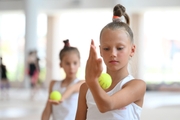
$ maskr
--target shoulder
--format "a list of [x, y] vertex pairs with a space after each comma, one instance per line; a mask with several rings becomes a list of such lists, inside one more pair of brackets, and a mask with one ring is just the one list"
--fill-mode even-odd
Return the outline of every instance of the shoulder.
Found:
[[144, 80], [140, 79], [134, 79], [130, 82], [134, 82], [132, 83], [137, 84], [144, 86], [146, 86], [146, 82]]
[[86, 100], [86, 96], [88, 88], [85, 82], [81, 84], [79, 94], [79, 98], [81, 102], [83, 101], [86, 102], [83, 100]]
[[74, 80], [72, 85], [80, 85], [85, 82], [85, 80], [79, 79], [78, 78]]
[[139, 85], [146, 86], [146, 84], [144, 80], [140, 79], [133, 79], [126, 84], [131, 84], [129, 85], [134, 84], [132, 85], [136, 84], [137, 86], [137, 83], [139, 87]]
[[49, 91], [51, 92], [54, 85], [57, 81], [58, 80], [51, 80], [50, 84], [49, 85]]
[[54, 85], [55, 82], [57, 82], [57, 80], [51, 80], [50, 84], [51, 85], [49, 86]]
[[88, 89], [88, 88], [85, 82], [81, 84], [83, 85], [80, 86], [80, 92], [86, 93]]
[[144, 80], [140, 79], [133, 79], [127, 83], [123, 86], [123, 88], [128, 87], [130, 87], [134, 89], [138, 89], [145, 92], [146, 90], [146, 82]]
[[86, 81], [84, 80], [78, 80], [77, 84], [78, 83], [84, 83]]
[[141, 102], [136, 104], [139, 104], [141, 107], [143, 99], [146, 92], [146, 84], [144, 80], [138, 79], [132, 79], [132, 80], [128, 82], [124, 85], [122, 89], [127, 93], [132, 96], [134, 100], [133, 101], [135, 100], [137, 102]]

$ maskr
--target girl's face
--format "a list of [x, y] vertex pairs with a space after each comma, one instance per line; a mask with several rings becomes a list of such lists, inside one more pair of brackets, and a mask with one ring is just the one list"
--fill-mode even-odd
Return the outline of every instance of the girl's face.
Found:
[[60, 64], [60, 68], [61, 66], [64, 70], [66, 74], [66, 77], [72, 78], [76, 77], [77, 72], [80, 65], [80, 60], [77, 54], [78, 53], [76, 53], [72, 51], [67, 53], [66, 53], [63, 58]]
[[118, 70], [124, 67], [127, 67], [128, 63], [130, 57], [132, 57], [135, 51], [135, 47], [131, 42], [128, 33], [124, 32], [126, 31], [121, 29], [114, 30], [108, 29], [104, 29], [101, 35], [100, 44], [100, 53], [108, 69], [114, 71], [114, 70]]

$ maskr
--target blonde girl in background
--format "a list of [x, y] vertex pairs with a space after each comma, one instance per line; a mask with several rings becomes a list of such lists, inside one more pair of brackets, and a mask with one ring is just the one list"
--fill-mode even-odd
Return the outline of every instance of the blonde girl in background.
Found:
[[60, 81], [61, 80], [52, 80], [49, 87], [49, 94], [53, 91], [58, 91], [62, 94], [62, 98], [61, 101], [56, 102], [56, 101], [49, 100], [49, 96], [47, 102], [41, 118], [43, 120], [49, 120], [51, 115], [52, 115], [53, 120], [74, 120], [77, 108], [77, 104], [79, 92], [80, 85], [84, 82], [83, 80], [79, 80], [77, 77], [77, 73], [80, 66], [80, 55], [79, 50], [75, 47], [70, 46], [69, 41], [70, 40], [65, 40], [64, 43], [64, 47], [60, 52], [59, 54], [60, 62], [59, 66], [63, 69], [66, 75], [64, 79]]

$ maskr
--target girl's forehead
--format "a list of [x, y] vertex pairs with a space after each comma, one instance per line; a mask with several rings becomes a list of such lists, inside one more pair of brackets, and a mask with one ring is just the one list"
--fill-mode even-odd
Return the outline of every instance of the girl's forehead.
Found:
[[65, 53], [63, 57], [63, 59], [79, 59], [78, 53], [77, 53], [73, 51], [68, 51], [70, 52]]
[[128, 34], [125, 30], [121, 29], [117, 29], [113, 30], [109, 29], [105, 29], [102, 33], [100, 40], [101, 43], [118, 42], [118, 43], [125, 42], [130, 42]]
[[70, 51], [66, 53], [65, 56], [71, 57], [75, 57], [79, 55], [77, 53], [73, 51]]
[[123, 28], [115, 29], [111, 29], [107, 28], [102, 31], [102, 36], [116, 35], [123, 35], [127, 36], [128, 35], [127, 31]]

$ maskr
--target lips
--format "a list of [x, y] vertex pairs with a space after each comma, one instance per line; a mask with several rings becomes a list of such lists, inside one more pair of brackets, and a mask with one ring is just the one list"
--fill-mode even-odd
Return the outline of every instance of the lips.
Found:
[[69, 74], [74, 74], [74, 72], [69, 72]]
[[112, 60], [110, 61], [108, 62], [110, 63], [118, 63], [118, 61]]

